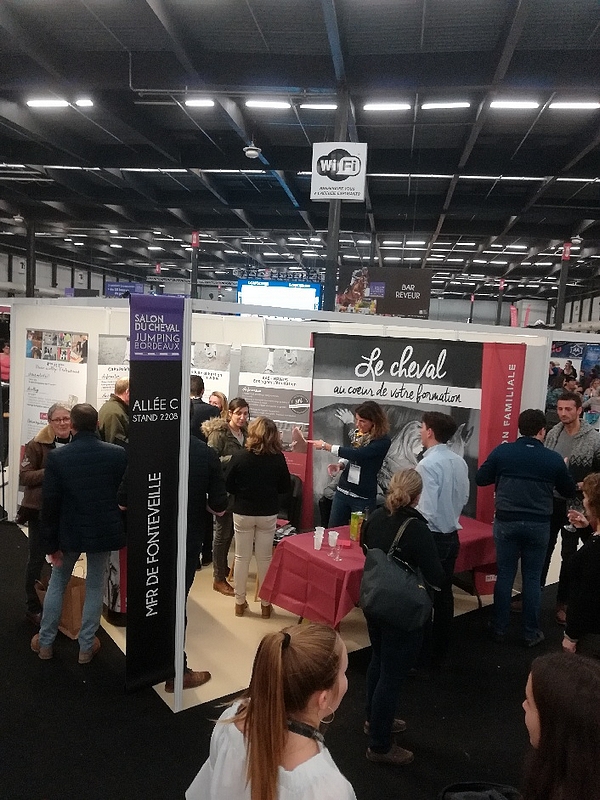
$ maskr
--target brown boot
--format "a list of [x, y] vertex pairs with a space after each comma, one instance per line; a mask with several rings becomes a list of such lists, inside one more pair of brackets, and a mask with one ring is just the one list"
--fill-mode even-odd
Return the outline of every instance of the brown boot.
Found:
[[242, 604], [235, 603], [235, 616], [240, 617], [242, 617], [247, 609], [248, 609], [248, 604], [245, 600]]
[[213, 590], [227, 596], [233, 596], [235, 593], [234, 588], [225, 580], [221, 581], [213, 581]]
[[40, 659], [45, 660], [49, 660], [53, 658], [53, 649], [52, 645], [46, 646], [40, 645], [39, 640], [39, 634], [35, 634], [31, 641], [31, 648], [33, 652], [37, 653]]
[[267, 619], [271, 617], [272, 608], [272, 604], [267, 604], [269, 605], [261, 605], [261, 614], [262, 618], [266, 618]]
[[[183, 678], [183, 689], [196, 688], [205, 684], [212, 678], [211, 673], [207, 671], [194, 671], [186, 668]], [[165, 693], [174, 693], [174, 679], [170, 679], [165, 682]]]

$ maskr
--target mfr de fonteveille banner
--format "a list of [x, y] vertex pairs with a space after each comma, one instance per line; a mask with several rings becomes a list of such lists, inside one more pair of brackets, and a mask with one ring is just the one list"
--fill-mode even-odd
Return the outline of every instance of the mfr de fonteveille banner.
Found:
[[128, 527], [127, 616], [126, 688], [131, 690], [153, 685], [173, 675], [174, 663], [177, 566], [177, 520], [180, 434], [180, 415], [189, 411], [180, 409], [184, 302], [182, 298], [133, 294], [130, 301], [130, 410], [127, 523]]
[[[438, 411], [451, 415], [458, 424], [458, 430], [449, 444], [468, 464], [471, 492], [464, 514], [490, 522], [494, 499], [479, 494], [475, 482], [477, 466], [497, 444], [516, 439], [526, 345], [466, 342], [448, 340], [350, 336], [314, 333], [314, 351], [312, 438], [348, 446], [354, 426], [354, 410], [365, 400], [375, 400], [386, 410], [390, 426], [391, 446], [379, 476], [380, 491], [383, 496], [394, 472], [417, 465], [423, 453], [420, 437], [421, 418], [424, 411]], [[333, 461], [329, 453], [312, 450], [314, 503], [317, 503], [328, 483], [327, 465]]]

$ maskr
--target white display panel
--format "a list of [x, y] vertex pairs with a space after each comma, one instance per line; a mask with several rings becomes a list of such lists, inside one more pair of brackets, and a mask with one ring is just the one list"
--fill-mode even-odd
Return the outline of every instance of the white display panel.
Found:
[[320, 306], [321, 290], [321, 285], [316, 283], [252, 280], [239, 280], [238, 285], [238, 303], [253, 305], [269, 306], [276, 308], [285, 308], [307, 310], [318, 310]]

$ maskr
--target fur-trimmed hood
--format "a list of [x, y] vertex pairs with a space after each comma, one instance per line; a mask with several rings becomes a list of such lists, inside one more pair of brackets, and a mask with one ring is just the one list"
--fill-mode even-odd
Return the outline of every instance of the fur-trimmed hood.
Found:
[[48, 424], [35, 435], [34, 441], [45, 445], [49, 445], [53, 443], [55, 439], [55, 435], [51, 425]]
[[214, 417], [202, 423], [201, 430], [207, 439], [212, 434], [218, 431], [224, 433], [226, 433], [229, 429], [229, 425], [227, 421], [220, 417]]

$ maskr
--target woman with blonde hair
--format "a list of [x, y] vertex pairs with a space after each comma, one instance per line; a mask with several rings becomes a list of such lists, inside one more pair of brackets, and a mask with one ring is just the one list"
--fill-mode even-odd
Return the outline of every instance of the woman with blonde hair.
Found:
[[[369, 734], [369, 746], [365, 755], [370, 761], [398, 765], [409, 764], [413, 759], [413, 752], [393, 743], [393, 734], [406, 730], [406, 723], [394, 716], [403, 682], [409, 670], [413, 667], [422, 642], [423, 628], [409, 631], [382, 623], [365, 614], [373, 654], [367, 672], [367, 719], [364, 731]], [[421, 476], [413, 469], [406, 469], [392, 475], [384, 507], [378, 509], [362, 524], [361, 541], [364, 549], [378, 548], [388, 553], [404, 521], [410, 520], [394, 550], [394, 556], [415, 569], [419, 568], [427, 583], [433, 588], [441, 586], [444, 580], [444, 571], [439, 558], [433, 537], [424, 518], [416, 509], [423, 486]]]
[[[244, 450], [232, 457], [226, 480], [226, 489], [235, 497], [232, 504], [235, 543], [234, 579], [235, 587], [235, 616], [243, 616], [248, 607], [246, 591], [250, 560], [254, 549], [259, 585], [263, 581], [272, 558], [273, 540], [276, 529], [279, 495], [290, 491], [291, 484], [290, 475], [282, 449], [280, 434], [273, 420], [261, 416], [249, 423]], [[262, 601], [261, 614], [267, 619], [271, 614], [271, 605]]]
[[208, 400], [209, 404], [214, 406], [218, 408], [220, 412], [220, 418], [227, 420], [228, 416], [228, 405], [227, 398], [225, 394], [219, 391], [213, 391], [210, 395]]
[[346, 669], [348, 661], [345, 645], [334, 630], [321, 624], [294, 625], [262, 638], [255, 657], [249, 689], [241, 699], [223, 713], [212, 734], [209, 757], [186, 792], [186, 800], [355, 800], [355, 794], [347, 780], [342, 776], [324, 745], [319, 725], [330, 722], [347, 689]]

